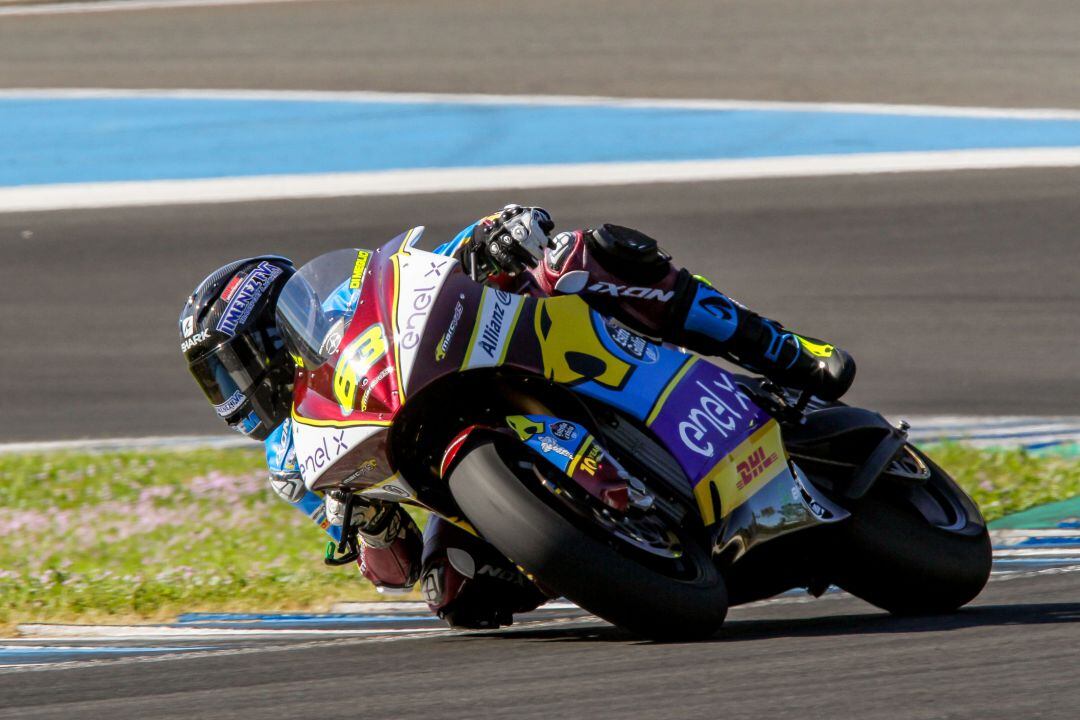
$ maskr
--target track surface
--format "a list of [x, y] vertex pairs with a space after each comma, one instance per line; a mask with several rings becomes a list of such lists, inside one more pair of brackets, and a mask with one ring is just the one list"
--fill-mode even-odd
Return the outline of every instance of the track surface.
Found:
[[8, 340], [3, 363], [19, 371], [0, 374], [0, 397], [5, 397], [0, 436], [10, 441], [91, 436], [221, 432], [218, 423], [187, 375], [177, 348], [176, 319], [185, 297], [204, 275], [229, 259], [266, 252], [284, 253], [301, 261], [339, 246], [382, 243], [413, 223], [429, 225], [428, 243], [444, 239], [472, 220], [509, 200], [546, 204], [563, 227], [609, 220], [639, 227], [659, 237], [680, 263], [706, 275], [750, 306], [807, 333], [828, 338], [853, 351], [861, 366], [852, 401], [892, 412], [930, 413], [1073, 414], [1080, 394], [1080, 371], [1075, 338], [1080, 336], [1080, 288], [1075, 284], [1080, 170], [911, 175], [450, 195], [0, 215], [0, 239], [6, 252], [0, 287], [0, 336]]
[[115, 661], [90, 667], [0, 674], [0, 718], [228, 718], [361, 717], [374, 718], [479, 717], [701, 718], [705, 717], [850, 718], [891, 720], [903, 718], [1074, 718], [1080, 695], [1075, 673], [1080, 621], [1080, 573], [996, 579], [975, 605], [955, 615], [917, 619], [893, 619], [846, 595], [799, 604], [777, 604], [733, 610], [720, 638], [707, 643], [666, 645], [635, 641], [606, 626], [591, 625], [390, 641], [340, 639], [263, 652]]
[[963, 105], [1080, 107], [1080, 85], [1075, 81], [1080, 54], [1080, 7], [1072, 0], [871, 0], [771, 0], [767, 2], [702, 2], [698, 0], [566, 0], [510, 4], [489, 0], [421, 1], [365, 0], [64, 16], [0, 18], [0, 87], [67, 86], [125, 87], [235, 87], [643, 95], [666, 97], [713, 97], [788, 100], [924, 103]]

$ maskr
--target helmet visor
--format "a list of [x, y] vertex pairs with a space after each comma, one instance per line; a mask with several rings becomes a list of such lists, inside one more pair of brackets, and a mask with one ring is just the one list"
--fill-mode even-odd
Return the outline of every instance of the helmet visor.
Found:
[[264, 376], [267, 368], [263, 367], [266, 356], [261, 344], [253, 335], [245, 333], [235, 336], [203, 357], [190, 363], [189, 370], [220, 417], [226, 418], [238, 410], [247, 399], [246, 395]]

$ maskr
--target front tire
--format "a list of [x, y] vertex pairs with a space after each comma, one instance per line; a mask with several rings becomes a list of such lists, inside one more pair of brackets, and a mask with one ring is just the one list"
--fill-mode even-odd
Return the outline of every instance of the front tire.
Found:
[[727, 611], [727, 595], [724, 582], [705, 548], [692, 539], [680, 538], [686, 566], [692, 567], [692, 576], [674, 577], [635, 560], [619, 540], [582, 527], [585, 520], [559, 505], [535, 477], [519, 477], [493, 442], [476, 446], [456, 467], [449, 480], [451, 492], [468, 519], [488, 542], [543, 583], [596, 615], [638, 635], [656, 639], [705, 639], [720, 628]]

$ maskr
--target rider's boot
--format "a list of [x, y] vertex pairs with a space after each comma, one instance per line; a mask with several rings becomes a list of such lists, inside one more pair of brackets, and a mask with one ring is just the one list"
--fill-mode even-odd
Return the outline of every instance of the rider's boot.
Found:
[[494, 628], [512, 624], [514, 614], [533, 610], [548, 599], [522, 572], [490, 545], [435, 515], [431, 515], [425, 528], [422, 562], [421, 588], [430, 610], [453, 627], [475, 629]]
[[402, 506], [391, 503], [382, 503], [374, 506], [376, 512], [366, 511], [359, 527], [359, 534], [362, 546], [358, 564], [363, 575], [374, 584], [380, 592], [407, 592], [412, 590], [420, 575], [420, 565], [417, 561], [421, 553], [422, 543], [421, 532]]
[[762, 317], [716, 290], [708, 281], [671, 265], [671, 257], [658, 247], [656, 240], [636, 230], [608, 224], [596, 229], [561, 233], [555, 237], [543, 261], [529, 273], [547, 294], [580, 293], [593, 307], [642, 333], [705, 354], [723, 357], [760, 373], [782, 385], [809, 391], [829, 401], [841, 397], [850, 387], [855, 375], [855, 363], [848, 353], [828, 343], [788, 331], [778, 322]]

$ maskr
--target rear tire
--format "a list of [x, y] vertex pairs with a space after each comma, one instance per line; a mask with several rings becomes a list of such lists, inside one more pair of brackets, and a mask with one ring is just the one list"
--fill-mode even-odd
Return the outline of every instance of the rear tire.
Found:
[[944, 471], [919, 453], [932, 472], [930, 482], [940, 492], [963, 498], [956, 506], [967, 506], [967, 524], [960, 521], [951, 530], [931, 524], [909, 499], [905, 490], [882, 478], [869, 495], [849, 508], [853, 516], [838, 527], [831, 552], [834, 564], [833, 579], [837, 585], [860, 598], [896, 615], [914, 615], [952, 612], [974, 599], [984, 587], [990, 575], [992, 554], [988, 530], [974, 505]]
[[466, 516], [488, 542], [543, 583], [601, 618], [641, 636], [657, 639], [704, 639], [714, 634], [720, 627], [728, 610], [725, 584], [707, 551], [694, 541], [681, 538], [684, 554], [697, 576], [690, 578], [670, 577], [627, 556], [614, 536], [606, 542], [598, 535], [579, 527], [585, 521], [556, 503], [536, 478], [518, 477], [491, 442], [476, 446], [456, 467], [449, 480], [451, 492]]

